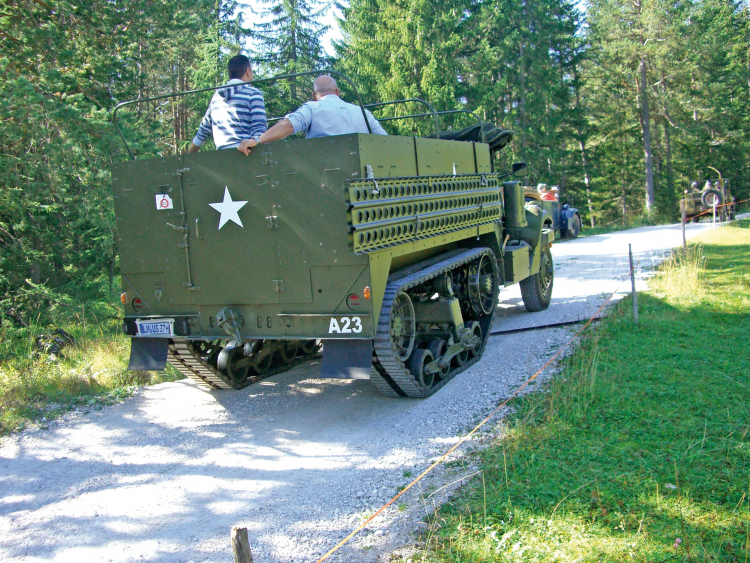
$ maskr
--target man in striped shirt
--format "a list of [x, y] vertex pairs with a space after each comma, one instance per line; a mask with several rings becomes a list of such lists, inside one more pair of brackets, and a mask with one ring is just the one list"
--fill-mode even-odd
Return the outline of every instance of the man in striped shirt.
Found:
[[228, 63], [228, 71], [230, 79], [227, 85], [237, 85], [219, 90], [215, 92], [188, 151], [190, 153], [198, 152], [211, 134], [217, 149], [237, 148], [244, 139], [258, 139], [267, 129], [267, 122], [263, 94], [248, 83], [254, 78], [249, 59], [243, 55], [238, 55], [231, 58]]

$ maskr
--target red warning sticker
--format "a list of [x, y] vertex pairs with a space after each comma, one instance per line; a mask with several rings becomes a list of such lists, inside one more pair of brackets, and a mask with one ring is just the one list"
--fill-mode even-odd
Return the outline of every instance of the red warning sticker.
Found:
[[173, 209], [173, 202], [170, 196], [166, 194], [156, 194], [155, 198], [156, 200], [156, 210], [164, 210]]

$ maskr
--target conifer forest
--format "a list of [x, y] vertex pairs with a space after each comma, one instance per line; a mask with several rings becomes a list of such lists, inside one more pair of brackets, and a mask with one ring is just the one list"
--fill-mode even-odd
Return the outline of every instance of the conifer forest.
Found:
[[[3, 326], [25, 326], [76, 303], [117, 300], [119, 292], [116, 239], [109, 171], [109, 163], [129, 158], [111, 122], [111, 111], [120, 101], [224, 84], [227, 58], [242, 52], [253, 61], [256, 78], [323, 68], [335, 68], [355, 81], [366, 103], [409, 98], [423, 98], [440, 110], [466, 109], [516, 135], [500, 158], [529, 163], [528, 183], [558, 184], [562, 200], [580, 209], [585, 227], [678, 220], [678, 200], [691, 181], [713, 178], [712, 166], [730, 179], [737, 200], [748, 198], [750, 177], [750, 8], [744, 0], [354, 0], [341, 5], [312, 0], [264, 0], [249, 6], [234, 0], [5, 0], [0, 9], [0, 312]], [[121, 128], [137, 157], [185, 153], [209, 101], [211, 92], [188, 97], [140, 103], [121, 112]], [[263, 85], [268, 117], [279, 116], [311, 98], [311, 81], [306, 78]], [[324, 51], [322, 16], [328, 10], [337, 10], [343, 34], [331, 54]], [[425, 118], [383, 123], [391, 134], [428, 135], [434, 124]], [[407, 104], [377, 109], [378, 118], [422, 112], [417, 104]], [[470, 115], [445, 117], [442, 128], [471, 126]], [[345, 84], [341, 84], [344, 99], [355, 101]]]

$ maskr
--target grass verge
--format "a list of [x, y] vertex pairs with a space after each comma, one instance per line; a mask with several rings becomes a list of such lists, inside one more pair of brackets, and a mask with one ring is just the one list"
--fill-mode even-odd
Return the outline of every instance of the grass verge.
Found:
[[[96, 408], [119, 401], [128, 396], [139, 386], [181, 379], [182, 375], [169, 365], [164, 372], [134, 372], [126, 370], [129, 353], [129, 338], [122, 334], [119, 307], [105, 303], [96, 303], [100, 316], [83, 308], [72, 309], [58, 315], [59, 322], [53, 326], [40, 326], [33, 323], [26, 327], [14, 328], [5, 323], [0, 329], [0, 436], [22, 428], [35, 421], [42, 424], [76, 407]], [[75, 339], [75, 345], [64, 347], [58, 357], [46, 353], [39, 353], [35, 344], [35, 336], [49, 334], [53, 328], [62, 328]]]
[[750, 319], [750, 221], [743, 221], [702, 235], [686, 254], [680, 252], [662, 267], [649, 292], [639, 294], [640, 326], [632, 324], [630, 300], [624, 300], [600, 326], [588, 334], [544, 392], [516, 399], [514, 415], [503, 423], [504, 438], [478, 454], [484, 474], [484, 486], [467, 487], [434, 515], [413, 561], [448, 562], [513, 561], [649, 562], [706, 561], [746, 562], [750, 560]]

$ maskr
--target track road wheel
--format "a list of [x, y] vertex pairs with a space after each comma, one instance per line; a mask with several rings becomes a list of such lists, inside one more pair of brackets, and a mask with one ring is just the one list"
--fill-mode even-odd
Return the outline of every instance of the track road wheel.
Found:
[[295, 358], [298, 350], [297, 346], [293, 345], [283, 342], [278, 348], [278, 353], [282, 364], [291, 363]]
[[480, 314], [491, 314], [497, 301], [499, 288], [497, 282], [498, 277], [494, 260], [488, 255], [483, 255], [478, 262], [470, 265], [468, 271], [468, 286], [469, 300], [474, 311]]
[[425, 374], [424, 367], [433, 361], [433, 354], [427, 349], [418, 349], [413, 352], [406, 365], [407, 368], [414, 378], [418, 380], [421, 387], [426, 393], [433, 385], [435, 381], [435, 374]]
[[566, 237], [569, 239], [573, 239], [577, 238], [580, 232], [581, 228], [581, 220], [578, 214], [576, 214], [570, 218], [569, 227], [566, 231]]
[[239, 346], [228, 346], [222, 349], [217, 358], [217, 368], [225, 375], [230, 378], [235, 386], [240, 386], [247, 378], [251, 361], [244, 355], [243, 347]]
[[539, 272], [521, 281], [520, 286], [524, 305], [529, 312], [538, 312], [547, 309], [551, 301], [553, 285], [554, 273], [552, 258], [550, 249], [548, 243], [544, 243], [541, 250], [540, 265]]
[[[432, 354], [434, 359], [438, 360], [444, 355], [447, 348], [447, 341], [440, 338], [436, 338], [429, 341], [428, 349]], [[450, 370], [450, 362], [446, 367], [434, 374], [438, 379], [442, 379], [447, 376]]]
[[416, 334], [415, 311], [410, 297], [405, 292], [400, 292], [394, 300], [391, 311], [390, 320], [390, 334], [394, 355], [400, 362], [405, 362], [412, 352], [415, 346]]
[[477, 339], [478, 343], [473, 347], [468, 350], [469, 356], [473, 358], [480, 356], [482, 349], [482, 330], [479, 322], [475, 321], [471, 321], [465, 325], [470, 331], [471, 335]]
[[469, 359], [469, 350], [464, 350], [459, 353], [453, 357], [452, 361], [456, 367], [460, 367], [464, 365]]
[[320, 343], [316, 340], [308, 340], [300, 347], [304, 355], [309, 356], [315, 355], [320, 349]]

